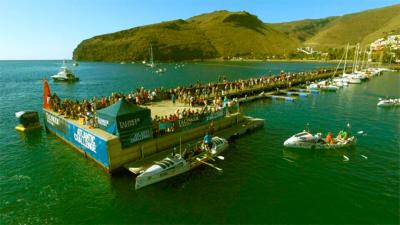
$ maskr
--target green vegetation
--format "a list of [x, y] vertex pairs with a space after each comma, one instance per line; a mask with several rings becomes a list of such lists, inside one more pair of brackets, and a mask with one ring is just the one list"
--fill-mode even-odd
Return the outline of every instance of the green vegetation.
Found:
[[[255, 16], [245, 12], [218, 11], [197, 16], [184, 20], [178, 20], [149, 25], [98, 36], [82, 41], [73, 52], [73, 60], [104, 61], [140, 61], [149, 59], [149, 46], [153, 46], [154, 57], [156, 61], [166, 61], [222, 58], [223, 59], [239, 58], [250, 59], [280, 59], [303, 58], [328, 59], [340, 59], [343, 54], [344, 48], [347, 43], [353, 45], [359, 41], [364, 47], [371, 42], [390, 33], [400, 33], [400, 5], [393, 6], [336, 17], [330, 17], [322, 19], [305, 20], [273, 24], [265, 24]], [[328, 53], [323, 55], [306, 55], [296, 52], [296, 47], [309, 46]]]
[[237, 12], [219, 11], [211, 13], [205, 14], [194, 17], [187, 20], [179, 20], [160, 23], [131, 29], [109, 34], [94, 37], [83, 41], [75, 50], [73, 56], [74, 60], [107, 61], [140, 61], [149, 59], [149, 48], [151, 43], [155, 60], [163, 61], [220, 58], [242, 57], [247, 58], [266, 58], [275, 55], [282, 55], [286, 51], [293, 51], [299, 43], [295, 40], [263, 23], [257, 17], [246, 12]]
[[301, 42], [303, 42], [307, 40], [317, 34], [318, 32], [332, 21], [336, 19], [338, 17], [327, 17], [329, 18], [319, 19], [309, 19], [297, 21], [282, 23], [268, 24], [270, 25], [274, 28], [290, 36], [295, 39], [297, 39]]
[[393, 32], [395, 33], [400, 31], [400, 5], [395, 5], [393, 6], [360, 12], [361, 13], [350, 14], [335, 18], [322, 27], [315, 35], [305, 41], [305, 45], [313, 46], [319, 49], [336, 48], [343, 47], [348, 43], [352, 44], [359, 43], [364, 47], [375, 40]]

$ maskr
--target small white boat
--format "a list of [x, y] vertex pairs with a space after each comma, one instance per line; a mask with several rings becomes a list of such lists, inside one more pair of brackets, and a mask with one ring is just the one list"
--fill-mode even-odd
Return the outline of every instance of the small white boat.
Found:
[[333, 138], [333, 144], [326, 143], [323, 139], [322, 140], [321, 134], [313, 135], [306, 131], [304, 131], [294, 135], [288, 139], [283, 143], [284, 147], [292, 148], [313, 149], [337, 149], [342, 148], [349, 147], [355, 144], [356, 143], [356, 139], [354, 136], [350, 137], [345, 140], [339, 140], [335, 138]]
[[157, 162], [151, 166], [138, 176], [136, 178], [135, 188], [136, 190], [144, 187], [167, 179], [183, 173], [193, 169], [203, 164], [211, 166], [219, 170], [222, 170], [216, 167], [209, 163], [207, 161], [217, 156], [222, 152], [228, 147], [228, 143], [225, 139], [218, 137], [212, 137], [212, 146], [211, 150], [206, 150], [203, 146], [191, 155], [188, 152], [182, 155], [178, 154], [174, 154], [165, 158], [161, 161]]
[[379, 103], [378, 101], [377, 106], [381, 107], [385, 107], [400, 106], [400, 98], [396, 99], [379, 99]]
[[339, 87], [335, 85], [329, 84], [330, 85], [321, 86], [321, 88], [319, 89], [326, 91], [336, 91], [340, 88]]
[[75, 67], [79, 66], [79, 63], [77, 62], [73, 62], [73, 66]]
[[167, 69], [165, 68], [159, 68], [154, 71], [157, 73], [163, 73], [167, 71]]
[[348, 79], [348, 83], [351, 84], [360, 84], [361, 83], [361, 79], [359, 78], [353, 77], [349, 77]]
[[315, 90], [320, 88], [319, 84], [315, 83], [312, 83], [306, 88], [310, 90]]
[[71, 82], [78, 81], [79, 79], [79, 78], [75, 76], [72, 72], [72, 71], [67, 68], [66, 62], [65, 60], [62, 67], [61, 67], [59, 72], [55, 75], [51, 76], [55, 82], [56, 81]]
[[336, 86], [341, 87], [348, 86], [348, 79], [343, 77], [337, 77], [339, 78], [335, 78], [334, 77], [333, 82]]

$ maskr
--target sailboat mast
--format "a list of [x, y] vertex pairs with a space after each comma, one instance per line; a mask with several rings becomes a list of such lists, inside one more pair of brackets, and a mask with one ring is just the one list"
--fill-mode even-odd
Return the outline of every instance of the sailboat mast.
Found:
[[343, 74], [345, 74], [346, 70], [347, 57], [348, 53], [349, 43], [347, 43], [347, 45], [345, 55], [345, 60], [343, 70]]
[[358, 45], [357, 43], [354, 54], [353, 63], [352, 74], [353, 72], [354, 74], [356, 65], [358, 53]]
[[152, 45], [150, 45], [150, 62], [152, 66], [154, 64], [153, 59], [153, 52]]

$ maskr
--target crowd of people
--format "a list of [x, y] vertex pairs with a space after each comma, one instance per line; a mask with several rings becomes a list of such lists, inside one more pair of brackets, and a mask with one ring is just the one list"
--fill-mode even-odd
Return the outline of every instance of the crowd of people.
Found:
[[158, 116], [156, 115], [153, 119], [153, 132], [155, 136], [159, 136], [168, 133], [175, 132], [177, 129], [187, 127], [196, 123], [199, 123], [208, 120], [216, 119], [224, 116], [226, 111], [220, 106], [209, 106], [195, 109], [185, 109], [181, 110], [179, 109], [174, 113], [167, 116]]
[[[219, 77], [217, 82], [211, 82], [204, 84], [198, 81], [194, 84], [186, 87], [180, 86], [168, 89], [160, 87], [152, 90], [147, 90], [143, 87], [133, 90], [128, 93], [113, 93], [109, 96], [103, 96], [99, 98], [94, 97], [88, 100], [71, 100], [67, 99], [61, 100], [55, 93], [51, 97], [51, 109], [56, 112], [69, 118], [74, 119], [83, 118], [85, 124], [97, 127], [96, 116], [96, 111], [109, 106], [113, 104], [123, 97], [129, 102], [139, 105], [145, 105], [155, 101], [170, 100], [175, 104], [176, 101], [190, 107], [201, 106], [203, 109], [193, 110], [184, 110], [168, 116], [155, 116], [152, 120], [159, 123], [162, 122], [178, 121], [183, 118], [187, 119], [198, 115], [202, 115], [211, 111], [216, 111], [221, 109], [226, 102], [226, 96], [233, 98], [238, 96], [245, 91], [257, 89], [270, 90], [274, 90], [277, 88], [290, 87], [298, 84], [317, 79], [322, 75], [332, 71], [333, 70], [321, 69], [316, 71], [292, 73], [286, 73], [282, 72], [277, 75], [267, 75], [262, 77], [229, 81], [224, 77]], [[157, 134], [165, 132], [173, 132], [177, 128], [172, 126], [162, 130], [158, 129], [154, 129]]]

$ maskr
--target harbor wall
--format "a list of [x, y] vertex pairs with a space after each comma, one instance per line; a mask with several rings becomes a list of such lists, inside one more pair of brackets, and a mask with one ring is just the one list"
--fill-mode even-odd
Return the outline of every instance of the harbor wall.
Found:
[[89, 157], [105, 168], [108, 171], [110, 163], [108, 152], [109, 144], [114, 142], [106, 139], [101, 136], [94, 133], [89, 129], [86, 129], [77, 125], [66, 119], [48, 110], [44, 110], [45, 118], [45, 125], [48, 130], [55, 134], [69, 144], [82, 153], [86, 156]]

